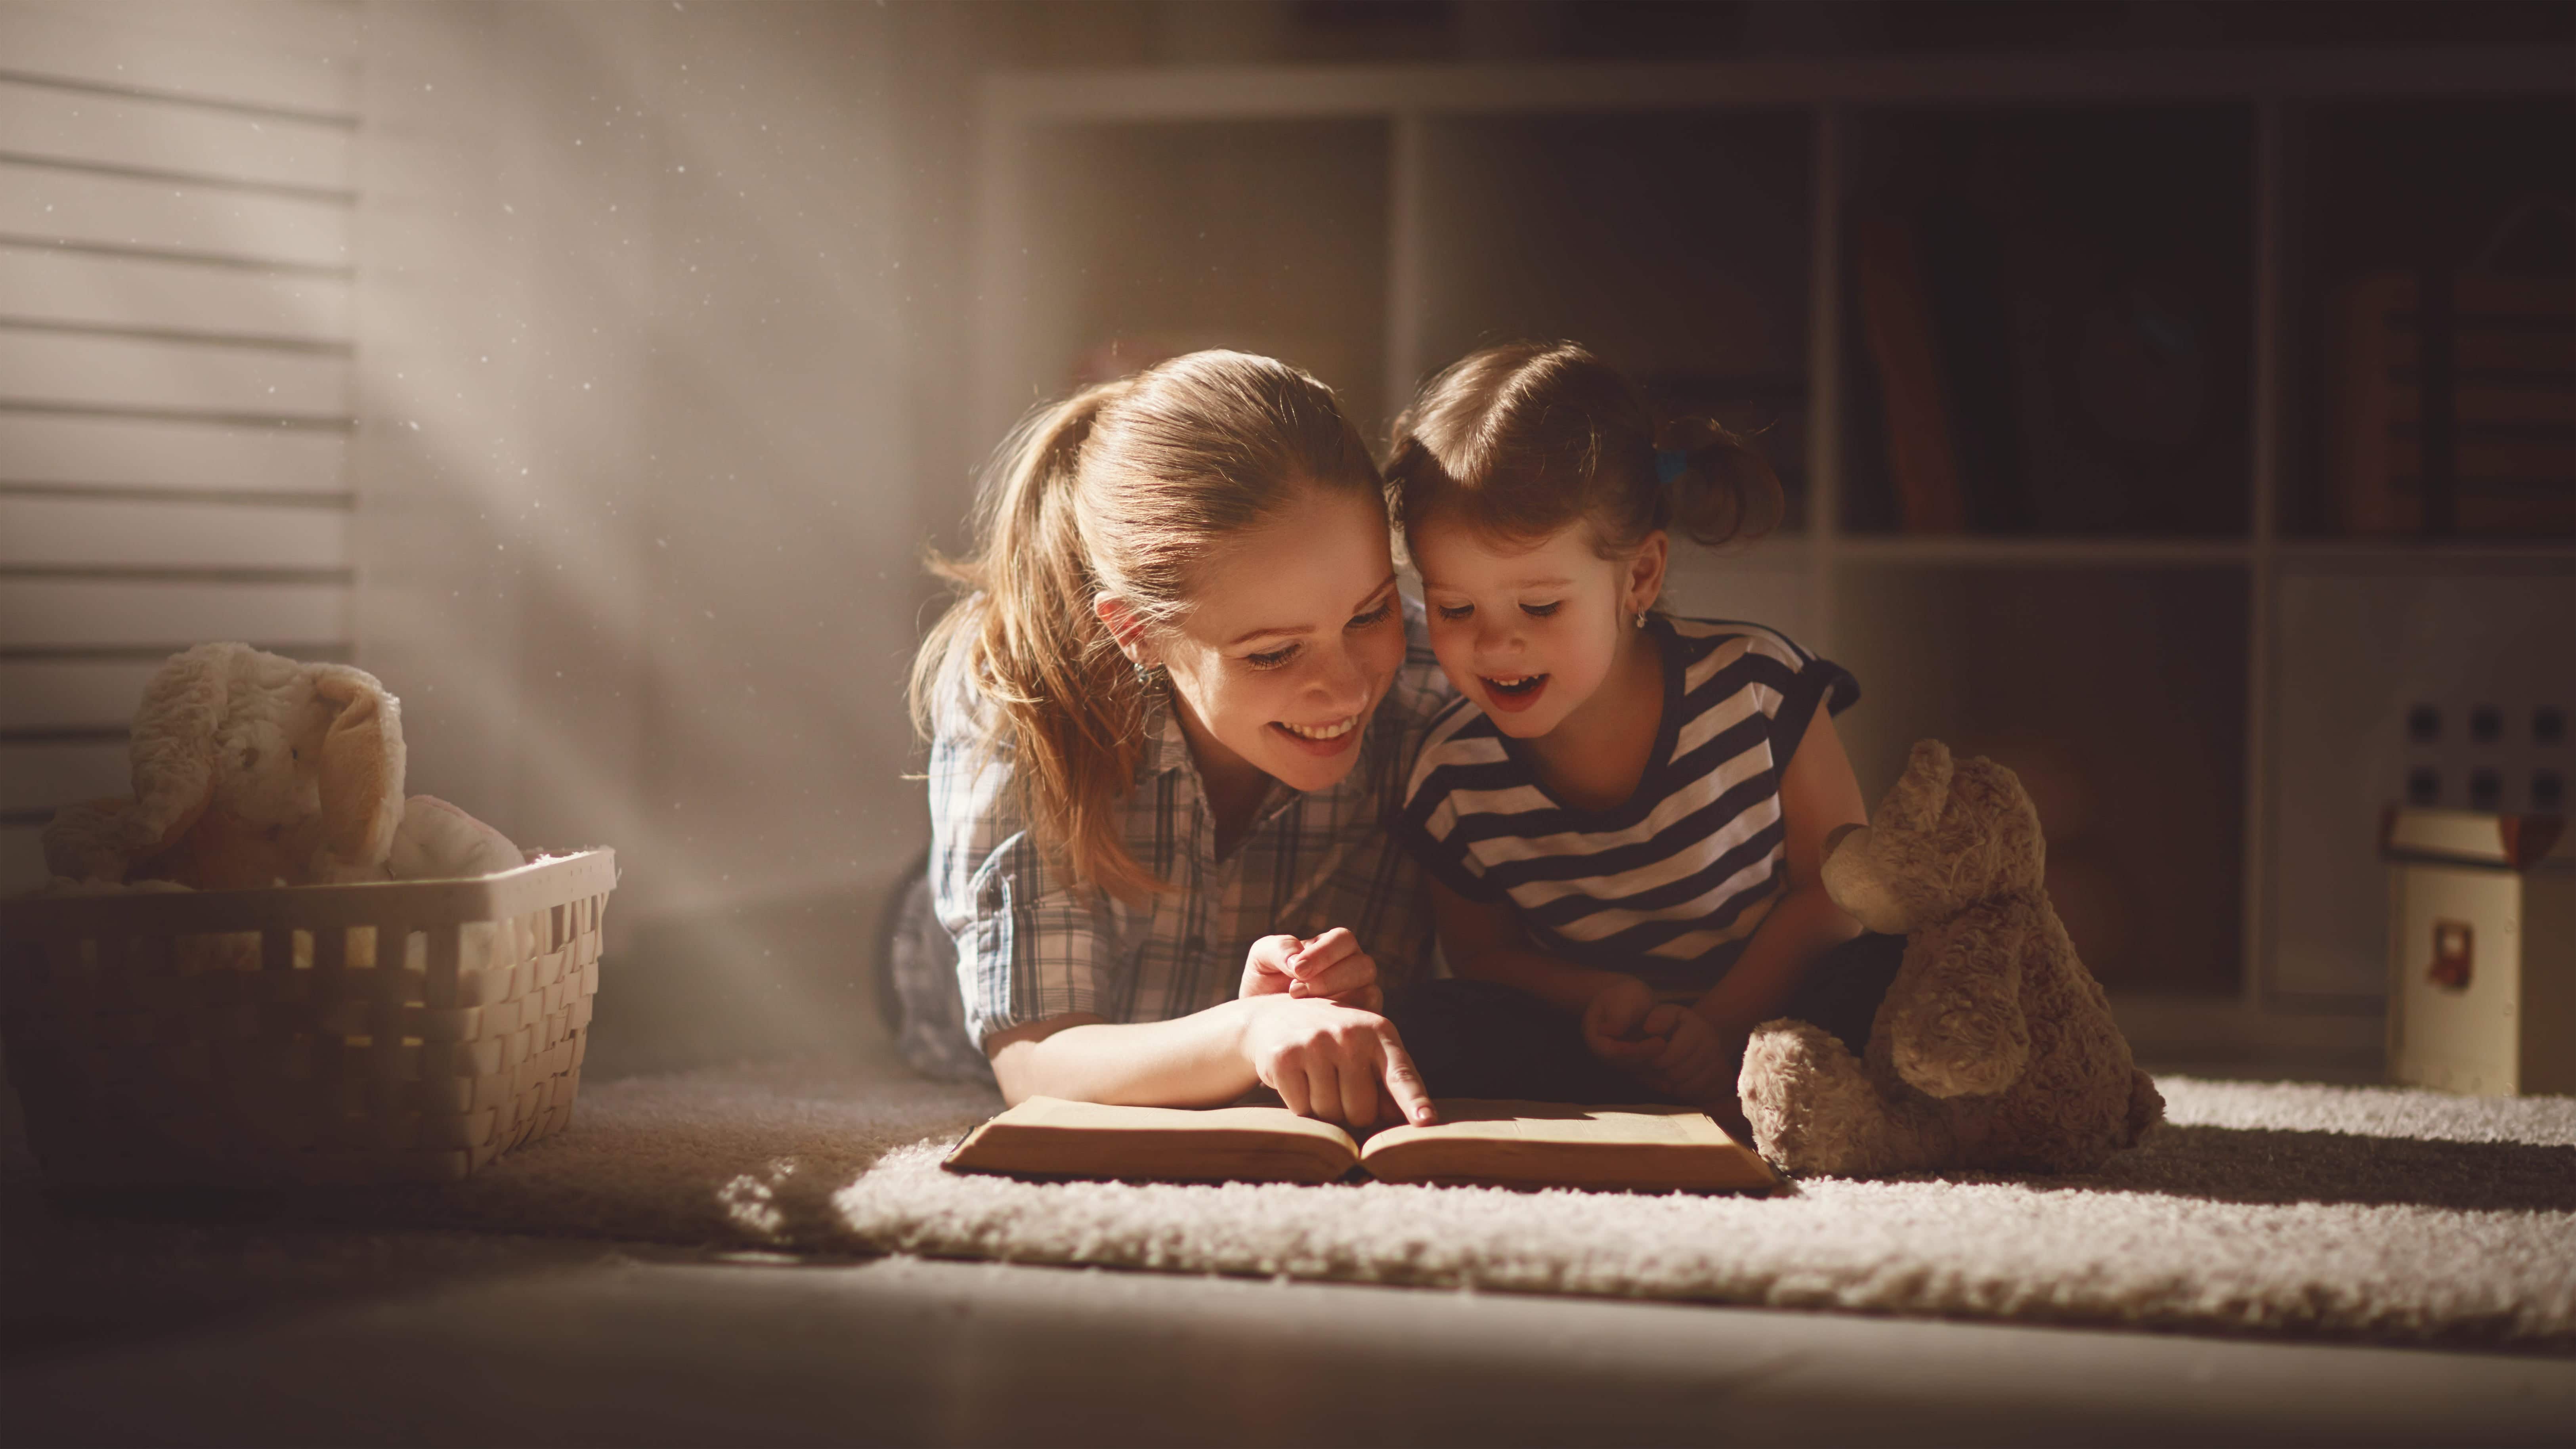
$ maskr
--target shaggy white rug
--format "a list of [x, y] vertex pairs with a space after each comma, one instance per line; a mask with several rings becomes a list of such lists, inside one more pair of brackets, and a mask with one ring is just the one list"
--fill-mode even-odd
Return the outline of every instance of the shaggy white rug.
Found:
[[374, 1200], [373, 1208], [472, 1226], [819, 1251], [916, 1254], [1146, 1269], [2208, 1331], [2276, 1333], [2576, 1351], [2576, 1098], [2478, 1099], [2404, 1090], [2162, 1079], [2170, 1121], [2095, 1177], [1810, 1180], [1771, 1198], [1647, 1196], [1344, 1184], [1319, 1187], [1044, 1184], [942, 1173], [937, 1160], [956, 1134], [999, 1107], [990, 1093], [890, 1075], [761, 1067], [637, 1079], [584, 1089], [571, 1129], [429, 1199]]

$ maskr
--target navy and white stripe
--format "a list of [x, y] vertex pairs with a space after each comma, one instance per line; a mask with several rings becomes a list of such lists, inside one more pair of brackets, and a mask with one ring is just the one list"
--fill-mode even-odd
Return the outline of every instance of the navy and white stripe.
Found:
[[1662, 723], [1646, 774], [1628, 803], [1599, 812], [1565, 806], [1540, 785], [1532, 760], [1468, 699], [1458, 699], [1432, 721], [1409, 779], [1398, 833], [1437, 877], [1469, 899], [1510, 903], [1540, 948], [1585, 965], [1637, 974], [1663, 990], [1702, 989], [1723, 975], [1779, 894], [1785, 880], [1785, 839], [1779, 780], [1819, 704], [1837, 713], [1859, 698], [1852, 675], [1758, 624], [1649, 617], [1665, 665]]

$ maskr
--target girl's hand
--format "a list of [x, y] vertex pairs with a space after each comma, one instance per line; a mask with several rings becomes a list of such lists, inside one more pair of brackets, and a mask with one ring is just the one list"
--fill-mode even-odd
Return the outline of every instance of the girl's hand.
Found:
[[1427, 1125], [1437, 1120], [1431, 1101], [1391, 1022], [1373, 1013], [1324, 1000], [1270, 993], [1243, 1037], [1245, 1056], [1259, 1081], [1278, 1093], [1287, 1107], [1298, 1114], [1363, 1129], [1378, 1123]]
[[1384, 1003], [1373, 958], [1359, 948], [1354, 934], [1339, 926], [1309, 940], [1283, 934], [1260, 938], [1249, 950], [1239, 996], [1285, 995], [1296, 998], [1320, 998], [1365, 1011], [1378, 1011]]
[[1669, 1044], [1647, 1030], [1649, 1019], [1659, 1016], [1659, 1008], [1645, 984], [1638, 978], [1620, 975], [1593, 995], [1583, 1015], [1582, 1032], [1586, 1047], [1601, 1061], [1637, 1075]]
[[1644, 1066], [1643, 1078], [1655, 1091], [1680, 1102], [1704, 1106], [1734, 1097], [1733, 1074], [1740, 1051], [1731, 1051], [1722, 1032], [1699, 1013], [1684, 1006], [1663, 1003], [1649, 1013], [1644, 1026], [1650, 1039], [1659, 1037], [1665, 1044]]
[[1642, 980], [1623, 976], [1595, 994], [1583, 1018], [1584, 1040], [1597, 1058], [1631, 1075], [1658, 1094], [1697, 1105], [1731, 1096], [1730, 1059], [1722, 1033], [1704, 1017], [1683, 1004], [1656, 1002]]

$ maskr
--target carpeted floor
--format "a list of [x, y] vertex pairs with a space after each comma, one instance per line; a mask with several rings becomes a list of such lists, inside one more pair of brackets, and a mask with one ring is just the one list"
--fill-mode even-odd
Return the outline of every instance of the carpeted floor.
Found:
[[2171, 1121], [2097, 1177], [1809, 1181], [1773, 1198], [1654, 1197], [1362, 1185], [1316, 1187], [1041, 1184], [942, 1173], [936, 1161], [953, 1136], [999, 1106], [989, 1094], [898, 1076], [761, 1067], [635, 1079], [585, 1089], [571, 1129], [450, 1190], [342, 1199], [341, 1213], [507, 1230], [824, 1251], [883, 1253], [2012, 1320], [2576, 1352], [2576, 1098], [2472, 1099], [2416, 1091], [2162, 1079]]

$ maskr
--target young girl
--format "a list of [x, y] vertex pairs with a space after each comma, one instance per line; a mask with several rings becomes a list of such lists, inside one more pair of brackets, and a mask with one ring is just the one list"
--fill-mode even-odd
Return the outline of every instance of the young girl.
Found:
[[1818, 870], [1829, 836], [1867, 815], [1829, 716], [1858, 698], [1852, 676], [1760, 625], [1669, 618], [1656, 611], [1673, 528], [1709, 544], [1761, 533], [1778, 516], [1777, 482], [1734, 437], [1704, 419], [1657, 427], [1639, 390], [1579, 345], [1514, 344], [1478, 351], [1437, 376], [1398, 424], [1387, 470], [1390, 499], [1423, 582], [1432, 646], [1461, 697], [1433, 722], [1410, 776], [1398, 831], [1434, 875], [1440, 942], [1457, 980], [1425, 983], [1390, 1008], [1435, 1094], [1601, 1102], [1655, 1095], [1729, 1111], [1743, 1043], [1755, 1025], [1784, 1014], [1817, 1021], [1859, 1050], [1902, 951], [1899, 938], [1868, 936], [1822, 892]]
[[1266, 1084], [1296, 1111], [1357, 1126], [1432, 1115], [1395, 1032], [1375, 1009], [1381, 987], [1412, 976], [1430, 951], [1419, 875], [1383, 829], [1422, 729], [1445, 698], [1434, 662], [1398, 598], [1381, 480], [1362, 441], [1317, 381], [1270, 359], [1210, 351], [1172, 360], [1036, 412], [1000, 451], [980, 503], [974, 553], [937, 566], [963, 593], [925, 642], [913, 672], [914, 718], [931, 740], [932, 898], [954, 941], [967, 1026], [1012, 1102], [1033, 1094], [1142, 1105], [1219, 1105]]

